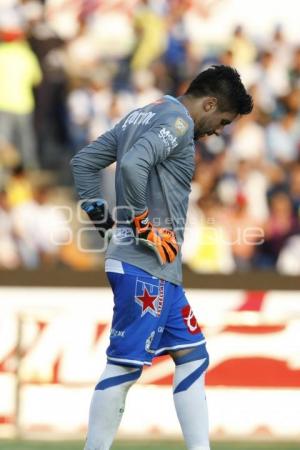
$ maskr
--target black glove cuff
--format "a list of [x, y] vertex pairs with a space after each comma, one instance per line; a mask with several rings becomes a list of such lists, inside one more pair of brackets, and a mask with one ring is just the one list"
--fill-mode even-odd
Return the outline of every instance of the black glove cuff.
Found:
[[81, 206], [85, 211], [96, 228], [101, 236], [104, 237], [105, 233], [108, 229], [112, 228], [115, 223], [111, 215], [108, 210], [105, 202], [101, 203], [99, 201], [95, 201], [97, 202], [85, 203]]

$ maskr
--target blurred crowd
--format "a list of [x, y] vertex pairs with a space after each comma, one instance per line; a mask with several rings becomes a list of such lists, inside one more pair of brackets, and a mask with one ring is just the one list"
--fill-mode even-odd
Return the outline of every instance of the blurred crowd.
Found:
[[[132, 0], [125, 2], [114, 0], [2, 0], [0, 9], [0, 267], [9, 268], [25, 267], [35, 268], [41, 265], [60, 265], [83, 269], [96, 268], [104, 255], [82, 251], [75, 236], [78, 225], [75, 214], [67, 215], [76, 209], [76, 198], [72, 184], [69, 162], [74, 153], [113, 125], [132, 109], [145, 105], [165, 94], [180, 96], [196, 73], [213, 64], [228, 64], [237, 68], [254, 99], [254, 112], [230, 126], [221, 137], [211, 136], [196, 144], [196, 165], [183, 252], [184, 261], [196, 272], [225, 273], [255, 269], [275, 269], [282, 273], [300, 275], [300, 43], [290, 42], [279, 24], [265, 39], [249, 35], [244, 27], [237, 24], [229, 38], [219, 45], [200, 45], [195, 40], [195, 30], [190, 27], [191, 17], [213, 15], [213, 1], [189, 0]], [[109, 203], [113, 205], [113, 168], [109, 168], [105, 177], [105, 189]], [[86, 235], [87, 247], [94, 248], [99, 244], [93, 235]]]

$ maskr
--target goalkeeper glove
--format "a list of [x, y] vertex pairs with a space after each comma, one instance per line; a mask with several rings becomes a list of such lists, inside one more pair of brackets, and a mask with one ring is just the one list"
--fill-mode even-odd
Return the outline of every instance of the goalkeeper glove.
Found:
[[175, 233], [173, 231], [166, 228], [154, 227], [152, 223], [149, 221], [148, 214], [148, 210], [140, 215], [135, 217], [132, 222], [132, 225], [136, 235], [136, 239], [142, 244], [154, 251], [161, 265], [168, 263], [172, 263], [175, 259], [177, 255], [178, 251], [178, 245], [176, 239]]
[[100, 235], [104, 237], [107, 231], [113, 227], [114, 221], [111, 216], [108, 210], [106, 202], [101, 199], [93, 201], [86, 201], [81, 204], [81, 208], [85, 211], [93, 223]]

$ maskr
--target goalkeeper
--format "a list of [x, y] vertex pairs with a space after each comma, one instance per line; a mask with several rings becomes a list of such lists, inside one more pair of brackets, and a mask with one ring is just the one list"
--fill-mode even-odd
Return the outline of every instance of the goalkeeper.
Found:
[[[229, 66], [211, 66], [192, 81], [183, 97], [175, 98], [167, 95], [155, 102], [129, 114], [112, 129], [84, 148], [73, 158], [72, 165], [75, 183], [83, 208], [94, 223], [102, 236], [112, 234], [106, 254], [105, 268], [114, 296], [114, 309], [106, 367], [96, 387], [92, 398], [85, 450], [110, 450], [124, 410], [126, 395], [130, 387], [140, 376], [144, 365], [151, 365], [154, 356], [168, 354], [174, 359], [175, 367], [173, 392], [175, 407], [187, 448], [191, 450], [209, 450], [207, 409], [204, 388], [204, 374], [209, 361], [204, 338], [182, 287], [181, 249], [192, 177], [194, 170], [194, 141], [204, 136], [221, 133], [224, 127], [240, 116], [252, 112], [252, 98], [246, 91], [237, 72]], [[112, 218], [101, 195], [100, 182], [100, 170], [117, 161], [115, 186], [117, 209]]]

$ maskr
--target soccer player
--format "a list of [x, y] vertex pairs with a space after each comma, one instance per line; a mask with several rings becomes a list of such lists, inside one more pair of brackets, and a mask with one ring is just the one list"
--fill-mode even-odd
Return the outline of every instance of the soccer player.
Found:
[[[204, 389], [204, 377], [209, 361], [204, 338], [182, 287], [181, 249], [191, 183], [194, 170], [194, 141], [204, 136], [221, 133], [224, 127], [240, 116], [251, 113], [253, 105], [251, 96], [247, 93], [236, 70], [228, 66], [213, 66], [202, 72], [193, 80], [184, 95], [178, 98], [167, 95], [153, 103], [130, 113], [113, 128], [77, 153], [72, 162], [75, 183], [82, 206], [102, 236], [112, 234], [106, 254], [105, 268], [114, 296], [114, 307], [109, 346], [107, 350], [107, 364], [95, 389], [91, 403], [87, 438], [84, 450], [109, 450], [121, 420], [128, 388], [140, 377], [144, 365], [151, 365], [154, 356], [168, 354], [174, 359], [175, 369], [173, 392], [175, 407], [187, 448], [191, 450], [209, 450], [207, 407]], [[101, 195], [100, 171], [116, 161], [116, 214], [112, 217]]]

